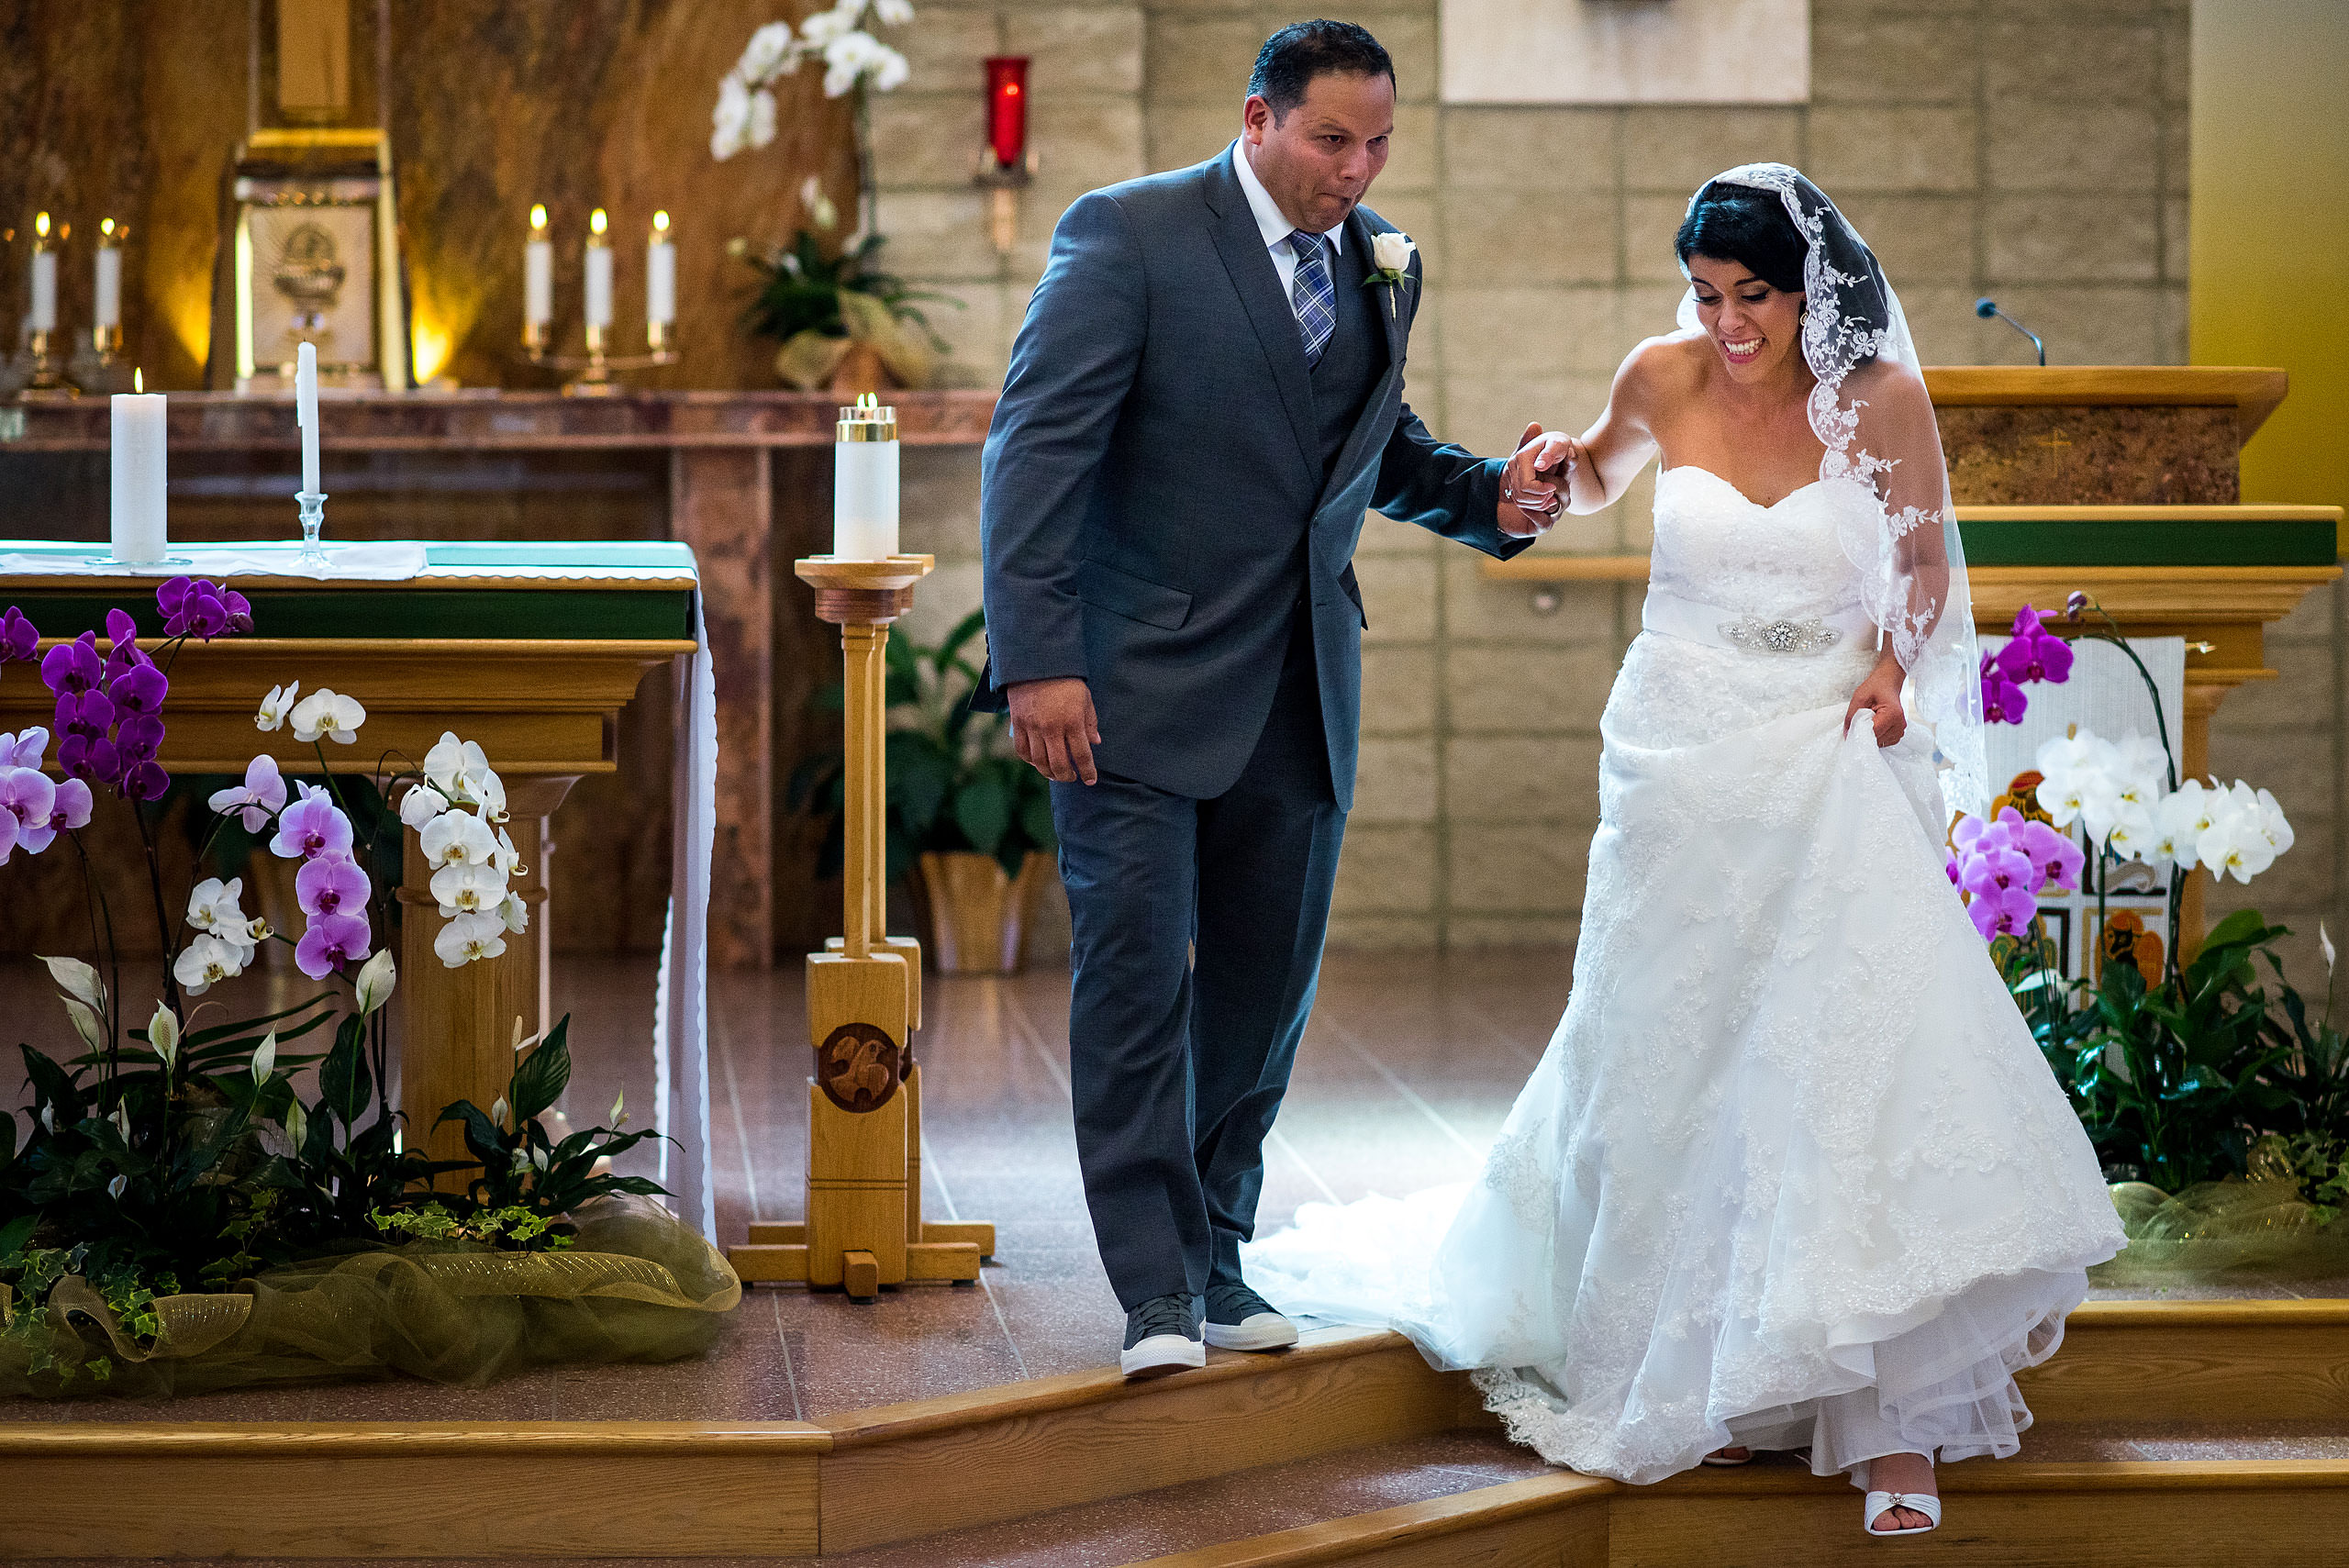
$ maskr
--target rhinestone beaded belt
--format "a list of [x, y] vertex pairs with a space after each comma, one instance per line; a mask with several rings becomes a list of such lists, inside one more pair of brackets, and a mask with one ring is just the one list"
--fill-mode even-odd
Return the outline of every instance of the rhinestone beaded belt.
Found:
[[1875, 628], [1856, 606], [1816, 616], [1768, 617], [1732, 610], [1651, 587], [1642, 606], [1642, 622], [1645, 630], [1738, 651], [1770, 655], [1811, 656], [1850, 644], [1872, 641]]

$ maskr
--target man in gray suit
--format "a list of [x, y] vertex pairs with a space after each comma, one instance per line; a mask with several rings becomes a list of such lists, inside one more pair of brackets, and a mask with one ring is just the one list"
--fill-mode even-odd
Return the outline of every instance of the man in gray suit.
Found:
[[1258, 55], [1239, 140], [1207, 163], [1092, 192], [1067, 209], [1024, 322], [984, 453], [982, 536], [991, 664], [975, 704], [1009, 709], [1019, 755], [1048, 774], [1074, 927], [1071, 1062], [1076, 1133], [1087, 1198], [1105, 1266], [1129, 1320], [1120, 1363], [1130, 1376], [1203, 1364], [1206, 1342], [1252, 1351], [1294, 1343], [1295, 1328], [1241, 1282], [1237, 1249], [1252, 1232], [1263, 1152], [1313, 998], [1358, 745], [1362, 603], [1351, 561], [1368, 507], [1506, 559], [1555, 517], [1558, 479], [1439, 442], [1401, 399], [1407, 341], [1420, 295], [1417, 255], [1360, 200], [1386, 159], [1396, 94], [1391, 61], [1366, 30], [1318, 20], [1282, 28]]

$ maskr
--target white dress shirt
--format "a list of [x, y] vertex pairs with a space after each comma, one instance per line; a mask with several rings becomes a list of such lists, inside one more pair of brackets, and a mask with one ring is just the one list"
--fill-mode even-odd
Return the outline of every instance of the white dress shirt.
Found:
[[[1294, 304], [1294, 278], [1298, 261], [1288, 237], [1298, 228], [1288, 220], [1255, 174], [1240, 140], [1235, 140], [1230, 152], [1236, 174], [1278, 273], [1284, 296]], [[1342, 247], [1343, 221], [1338, 227], [1323, 233], [1333, 258]]]

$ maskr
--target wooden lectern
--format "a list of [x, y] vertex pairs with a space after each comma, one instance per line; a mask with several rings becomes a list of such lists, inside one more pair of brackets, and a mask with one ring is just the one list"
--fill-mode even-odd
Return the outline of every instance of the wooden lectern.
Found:
[[841, 627], [844, 664], [845, 830], [843, 935], [807, 957], [807, 1000], [817, 1069], [810, 1080], [806, 1222], [751, 1224], [749, 1244], [729, 1249], [729, 1260], [741, 1279], [843, 1288], [852, 1301], [872, 1302], [881, 1286], [919, 1280], [975, 1284], [983, 1259], [994, 1251], [995, 1229], [990, 1223], [926, 1223], [921, 1216], [919, 1069], [911, 1057], [911, 1034], [920, 1024], [921, 952], [917, 940], [885, 935], [885, 650], [890, 624], [911, 606], [913, 585], [932, 570], [934, 560], [924, 554], [865, 562], [818, 556], [796, 562], [796, 573], [816, 588], [818, 618]]

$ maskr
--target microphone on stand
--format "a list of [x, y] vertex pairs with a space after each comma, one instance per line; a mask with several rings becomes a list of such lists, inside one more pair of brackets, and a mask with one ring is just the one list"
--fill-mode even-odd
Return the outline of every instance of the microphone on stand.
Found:
[[1993, 299], [1985, 296], [1977, 299], [1975, 305], [1975, 313], [1979, 318], [1988, 319], [1994, 317], [2003, 320], [2032, 341], [2037, 350], [2039, 366], [2045, 367], [2046, 354], [2043, 342], [2041, 338], [1998, 306]]

